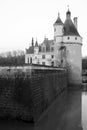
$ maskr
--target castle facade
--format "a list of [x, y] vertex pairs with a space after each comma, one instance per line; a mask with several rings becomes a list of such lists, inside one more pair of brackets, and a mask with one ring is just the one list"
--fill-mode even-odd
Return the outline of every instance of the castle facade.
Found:
[[59, 67], [63, 67], [67, 69], [68, 71], [68, 77], [69, 83], [81, 84], [82, 80], [82, 75], [81, 77], [82, 71], [82, 53], [81, 49], [82, 45], [82, 38], [79, 33], [77, 27], [78, 25], [77, 21], [77, 17], [74, 17], [73, 22], [71, 18], [71, 13], [68, 8], [68, 11], [66, 13], [66, 18], [64, 24], [62, 21], [58, 12], [58, 17], [54, 24], [53, 23], [54, 31], [54, 39], [52, 40], [48, 40], [48, 38], [44, 38], [44, 41], [40, 44], [38, 46], [38, 42], [36, 40], [35, 44], [33, 38], [32, 39], [31, 46], [27, 49], [26, 50], [25, 59], [25, 63], [28, 64], [37, 64], [51, 66]]

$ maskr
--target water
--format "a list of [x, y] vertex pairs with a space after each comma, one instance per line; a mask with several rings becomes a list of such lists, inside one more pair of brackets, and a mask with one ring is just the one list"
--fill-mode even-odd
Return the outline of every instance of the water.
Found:
[[64, 91], [56, 100], [50, 108], [49, 111], [44, 114], [43, 118], [39, 121], [37, 125], [35, 127], [32, 123], [28, 123], [21, 121], [11, 121], [1, 120], [0, 123], [0, 130], [4, 129], [7, 130], [7, 129], [12, 130], [87, 130], [87, 90], [87, 85], [84, 85], [83, 90]]

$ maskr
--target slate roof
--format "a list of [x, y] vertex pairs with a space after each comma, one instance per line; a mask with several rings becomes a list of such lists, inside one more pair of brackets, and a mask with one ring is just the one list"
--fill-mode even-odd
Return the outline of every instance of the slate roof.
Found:
[[42, 47], [46, 47], [46, 52], [50, 52], [50, 46], [54, 44], [54, 40], [48, 40], [48, 38], [45, 38], [43, 42], [39, 45], [38, 44], [36, 41], [35, 46], [30, 46], [27, 50], [26, 48], [26, 53], [29, 54], [34, 54], [34, 47], [39, 47], [39, 52], [42, 52], [42, 48], [41, 50]]
[[73, 35], [80, 36], [74, 24], [71, 19], [71, 12], [68, 10], [66, 13], [66, 19], [64, 23], [64, 33], [65, 37], [67, 35]]
[[38, 42], [36, 40], [35, 47], [38, 47]]
[[50, 46], [54, 44], [54, 40], [49, 40], [46, 38], [45, 40], [44, 38], [43, 44], [42, 42], [41, 46], [45, 46], [46, 48], [46, 52], [49, 52], [50, 50]]
[[55, 23], [53, 24], [56, 25], [63, 25], [63, 23], [59, 15], [59, 14], [58, 12], [58, 17]]
[[34, 46], [30, 46], [29, 49], [26, 49], [26, 53], [29, 54], [33, 54], [34, 52]]
[[66, 19], [65, 23], [64, 24], [64, 35], [73, 35], [80, 36], [74, 24], [71, 19]]

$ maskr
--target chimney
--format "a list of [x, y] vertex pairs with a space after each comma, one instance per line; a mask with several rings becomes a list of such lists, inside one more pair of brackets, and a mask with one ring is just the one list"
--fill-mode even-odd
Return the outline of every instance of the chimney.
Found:
[[73, 19], [75, 27], [76, 27], [76, 30], [78, 28], [77, 21], [77, 19], [79, 18], [75, 17]]

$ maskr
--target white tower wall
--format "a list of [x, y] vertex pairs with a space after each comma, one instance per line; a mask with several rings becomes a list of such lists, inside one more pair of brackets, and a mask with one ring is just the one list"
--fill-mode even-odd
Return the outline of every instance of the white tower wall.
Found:
[[77, 84], [77, 85], [81, 84], [82, 80], [82, 59], [81, 48], [81, 44], [77, 43], [64, 43], [64, 44], [66, 47], [66, 55], [67, 59], [66, 57], [67, 64], [68, 74], [68, 78], [69, 84]]
[[64, 42], [71, 43], [69, 42], [74, 43], [82, 43], [82, 38], [78, 36], [64, 36], [63, 39]]
[[63, 35], [63, 25], [54, 25], [54, 37], [55, 37]]
[[54, 53], [55, 57], [55, 61], [54, 66], [59, 66], [60, 64], [60, 57], [59, 59], [60, 55], [59, 57], [60, 53], [59, 55], [59, 49], [61, 45], [61, 43], [63, 40], [63, 24], [58, 24], [56, 25], [55, 23], [54, 28], [54, 39], [55, 43], [54, 47], [55, 49]]

